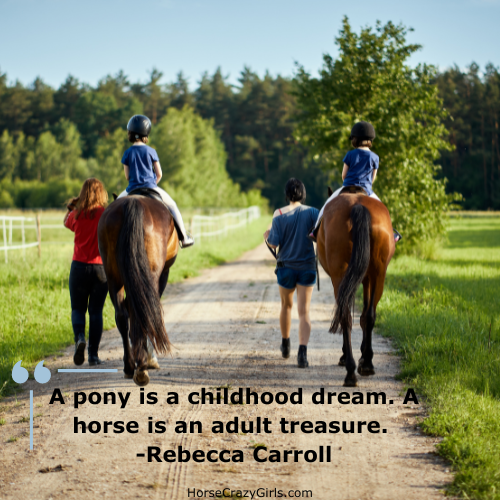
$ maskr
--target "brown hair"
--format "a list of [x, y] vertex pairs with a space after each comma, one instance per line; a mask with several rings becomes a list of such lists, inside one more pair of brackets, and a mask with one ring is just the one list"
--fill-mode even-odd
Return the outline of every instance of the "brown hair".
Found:
[[146, 144], [148, 143], [148, 136], [140, 136], [134, 132], [128, 131], [128, 138], [129, 142], [134, 143], [138, 140], [139, 140]]
[[94, 217], [94, 210], [100, 207], [106, 207], [108, 199], [108, 195], [101, 181], [95, 178], [89, 178], [84, 183], [81, 189], [77, 203], [75, 208], [76, 212], [75, 219], [78, 219], [79, 215], [83, 212], [88, 218], [93, 219]]
[[354, 148], [363, 147], [367, 147], [371, 148], [372, 146], [372, 140], [367, 139], [363, 139], [356, 137], [351, 138], [351, 143]]

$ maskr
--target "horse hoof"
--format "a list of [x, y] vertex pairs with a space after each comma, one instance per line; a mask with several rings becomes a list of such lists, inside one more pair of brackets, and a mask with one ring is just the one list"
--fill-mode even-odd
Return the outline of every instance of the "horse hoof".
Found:
[[127, 379], [132, 379], [134, 375], [135, 374], [129, 374], [125, 372], [124, 374], [124, 378]]
[[157, 358], [153, 358], [148, 361], [147, 366], [148, 369], [160, 369], [160, 366], [158, 362]]
[[141, 371], [143, 372], [136, 371], [133, 377], [133, 379], [136, 384], [137, 385], [141, 387], [148, 385], [150, 380], [149, 376], [147, 371]]
[[365, 368], [359, 365], [357, 370], [359, 375], [360, 374], [362, 376], [370, 376], [375, 374], [375, 371], [373, 367], [369, 368]]
[[343, 385], [345, 387], [357, 387], [357, 382], [356, 377], [348, 379], [346, 378]]

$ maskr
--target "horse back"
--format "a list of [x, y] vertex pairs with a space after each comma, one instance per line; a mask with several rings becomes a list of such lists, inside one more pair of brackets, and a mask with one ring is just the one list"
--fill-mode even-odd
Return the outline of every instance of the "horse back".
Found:
[[107, 275], [119, 276], [117, 263], [115, 257], [117, 253], [117, 244], [124, 222], [124, 207], [133, 199], [140, 203], [143, 214], [144, 243], [152, 274], [159, 276], [166, 264], [170, 267], [175, 260], [177, 254], [179, 241], [175, 229], [172, 215], [162, 203], [154, 199], [142, 197], [123, 197], [110, 204], [101, 217], [98, 227], [98, 233], [99, 249]]
[[364, 195], [354, 194], [342, 194], [327, 204], [324, 211], [323, 221], [318, 236], [318, 254], [320, 262], [329, 276], [337, 281], [344, 275], [350, 262], [352, 250], [352, 234], [351, 211], [354, 205], [361, 204], [369, 211], [371, 219], [370, 246], [370, 265], [381, 265], [387, 267], [394, 253], [395, 247], [390, 215], [384, 204], [377, 200]]

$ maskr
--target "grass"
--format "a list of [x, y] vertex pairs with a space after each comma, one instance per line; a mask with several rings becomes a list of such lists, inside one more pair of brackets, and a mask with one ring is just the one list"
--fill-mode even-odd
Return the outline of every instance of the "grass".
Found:
[[[73, 248], [71, 231], [63, 229], [45, 229], [42, 235], [42, 241], [48, 241], [47, 245], [42, 245], [42, 256], [38, 258], [36, 249], [27, 249], [25, 261], [21, 250], [9, 252], [9, 263], [5, 264], [2, 253], [0, 260], [0, 398], [11, 392], [15, 385], [11, 378], [12, 367], [18, 360], [23, 359], [23, 366], [32, 371], [38, 361], [58, 352], [62, 348], [73, 343], [70, 300], [68, 282]], [[224, 262], [235, 259], [245, 251], [255, 247], [262, 241], [262, 235], [271, 220], [267, 217], [262, 217], [246, 227], [234, 231], [231, 236], [211, 241], [203, 241], [191, 248], [179, 251], [178, 258], [170, 273], [169, 283], [174, 283], [198, 274], [202, 269], [216, 266]], [[115, 326], [113, 309], [108, 296], [104, 309], [104, 328], [109, 329]], [[59, 241], [59, 244], [48, 244], [52, 241]], [[13, 240], [18, 239], [14, 231]], [[28, 242], [31, 237], [27, 234]]]
[[438, 446], [439, 454], [451, 461], [455, 476], [448, 493], [466, 498], [500, 500], [500, 300], [500, 218], [476, 218], [451, 220], [448, 243], [430, 260], [408, 256], [399, 257], [391, 263], [386, 281], [386, 288], [378, 309], [377, 327], [384, 335], [393, 337], [403, 358], [401, 377], [408, 385], [416, 388], [425, 396], [430, 407], [430, 415], [421, 425], [427, 433], [445, 438]]

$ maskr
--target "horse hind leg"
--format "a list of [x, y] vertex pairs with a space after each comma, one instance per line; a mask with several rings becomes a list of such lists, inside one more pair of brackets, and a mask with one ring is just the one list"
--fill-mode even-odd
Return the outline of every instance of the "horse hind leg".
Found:
[[145, 386], [149, 384], [150, 378], [148, 372], [148, 354], [147, 343], [146, 338], [136, 346], [136, 368], [133, 377], [134, 382], [141, 387]]
[[[147, 343], [147, 369], [161, 369], [152, 343], [148, 338]], [[169, 266], [166, 264], [159, 279], [159, 294], [160, 299], [166, 287], [168, 281], [169, 271]]]
[[383, 287], [384, 279], [375, 282], [375, 286], [366, 286], [364, 289], [364, 310], [360, 321], [363, 331], [363, 341], [361, 347], [361, 356], [358, 367], [358, 373], [363, 376], [368, 376], [376, 374], [373, 364], [373, 354], [372, 341], [373, 331], [376, 319], [376, 308], [383, 292]]
[[126, 306], [124, 295], [124, 289], [122, 288], [117, 292], [112, 292], [110, 288], [110, 296], [115, 308], [115, 319], [117, 327], [121, 335], [124, 349], [124, 355], [123, 359], [124, 363], [124, 378], [130, 379], [134, 376], [135, 364], [132, 355], [129, 338], [129, 315]]

